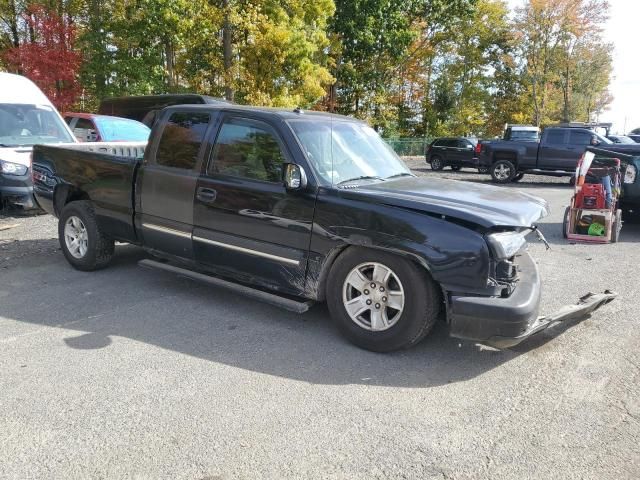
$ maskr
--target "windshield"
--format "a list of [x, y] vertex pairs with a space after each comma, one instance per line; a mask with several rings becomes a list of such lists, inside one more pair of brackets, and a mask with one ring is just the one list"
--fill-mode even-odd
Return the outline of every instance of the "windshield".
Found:
[[6, 147], [29, 146], [37, 144], [75, 142], [70, 134], [64, 123], [54, 109], [48, 106], [23, 104], [0, 104], [0, 146]]
[[104, 142], [115, 141], [138, 141], [140, 142], [147, 141], [151, 131], [149, 127], [137, 121], [127, 119], [123, 119], [115, 117], [95, 117], [94, 120], [100, 132], [101, 138]]
[[381, 180], [396, 176], [411, 175], [410, 171], [390, 147], [372, 128], [360, 123], [343, 121], [332, 121], [328, 119], [316, 120], [311, 121], [303, 120], [289, 122], [300, 142], [310, 163], [320, 176], [326, 183], [334, 185], [353, 180], [364, 180], [368, 179]]

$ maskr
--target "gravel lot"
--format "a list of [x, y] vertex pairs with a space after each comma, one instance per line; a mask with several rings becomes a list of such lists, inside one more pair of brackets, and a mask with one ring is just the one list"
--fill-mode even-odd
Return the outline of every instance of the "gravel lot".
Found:
[[[570, 245], [561, 239], [561, 216], [572, 192], [565, 180], [526, 176], [520, 184], [504, 188], [524, 188], [549, 200], [554, 211], [542, 224], [553, 250], [534, 242], [530, 248], [546, 281], [542, 311], [548, 313], [590, 291], [617, 290], [621, 297], [580, 324], [558, 327], [511, 350], [499, 351], [449, 338], [443, 325], [413, 350], [385, 355], [358, 350], [341, 338], [331, 324], [324, 305], [300, 316], [167, 274], [141, 269], [135, 263], [145, 255], [135, 247], [119, 245], [113, 266], [95, 274], [75, 271], [65, 262], [56, 240], [57, 222], [50, 216], [0, 218], [0, 478], [38, 479], [113, 478], [227, 479], [516, 478], [635, 479], [640, 477], [640, 337], [638, 322], [640, 226], [625, 224], [619, 245]], [[437, 175], [473, 181], [487, 181], [487, 176], [446, 171]], [[409, 160], [417, 173], [431, 175], [421, 159]]]

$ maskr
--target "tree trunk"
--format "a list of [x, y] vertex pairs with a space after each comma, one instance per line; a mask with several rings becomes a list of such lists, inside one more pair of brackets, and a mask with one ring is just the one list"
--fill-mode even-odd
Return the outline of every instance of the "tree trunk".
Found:
[[223, 35], [223, 50], [224, 70], [225, 98], [229, 101], [233, 101], [234, 97], [234, 92], [232, 86], [232, 78], [233, 80], [232, 69], [233, 65], [232, 58], [232, 27], [229, 16], [230, 12], [229, 0], [224, 0], [223, 3], [224, 12]]

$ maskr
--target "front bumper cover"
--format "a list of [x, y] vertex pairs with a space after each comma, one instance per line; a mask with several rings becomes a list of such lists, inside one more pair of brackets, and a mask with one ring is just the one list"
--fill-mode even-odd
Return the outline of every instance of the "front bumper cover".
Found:
[[588, 294], [581, 298], [577, 304], [564, 307], [552, 315], [540, 317], [538, 316], [541, 293], [541, 282], [537, 267], [528, 253], [518, 255], [519, 281], [515, 290], [509, 297], [485, 297], [452, 295], [449, 306], [450, 335], [454, 337], [475, 341], [497, 348], [508, 348], [516, 345], [531, 336], [557, 323], [582, 319], [602, 306], [612, 301], [618, 294], [608, 291], [601, 294]]
[[31, 177], [31, 170], [29, 169], [25, 175], [19, 176], [9, 175], [0, 173], [0, 197], [4, 202], [22, 207], [24, 209], [36, 208], [33, 197], [33, 187]]

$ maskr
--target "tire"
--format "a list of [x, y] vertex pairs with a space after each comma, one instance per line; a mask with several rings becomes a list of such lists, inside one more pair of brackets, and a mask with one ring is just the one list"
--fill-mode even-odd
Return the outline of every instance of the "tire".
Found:
[[618, 209], [616, 211], [614, 220], [612, 224], [611, 243], [618, 243], [620, 234], [622, 227], [622, 210]]
[[[82, 271], [93, 271], [106, 267], [114, 254], [115, 244], [114, 240], [108, 237], [100, 228], [96, 220], [91, 201], [73, 201], [64, 207], [59, 218], [58, 230], [60, 246], [68, 262], [75, 268]], [[79, 245], [77, 249], [73, 248], [74, 243], [67, 234], [77, 235], [75, 245]], [[70, 228], [66, 231], [68, 223]]]
[[479, 167], [478, 169], [478, 173], [481, 174], [485, 174], [489, 173], [489, 168], [487, 167]]
[[490, 173], [494, 182], [502, 184], [510, 183], [513, 180], [517, 173], [516, 167], [511, 161], [507, 160], [498, 160], [491, 165], [490, 169]]
[[519, 173], [514, 177], [512, 181], [515, 182], [519, 182], [523, 178], [525, 174], [523, 173]]
[[[338, 328], [346, 338], [359, 347], [376, 352], [388, 352], [413, 346], [422, 340], [429, 332], [440, 315], [442, 303], [439, 289], [428, 273], [408, 260], [386, 252], [362, 248], [350, 248], [337, 259], [329, 275], [327, 286], [327, 302], [331, 316]], [[392, 303], [385, 295], [386, 291], [403, 293], [396, 296], [395, 304], [402, 308], [384, 307], [385, 302]], [[374, 281], [373, 272], [381, 267], [377, 274], [391, 271], [386, 282]], [[354, 302], [353, 318], [347, 310], [348, 301]], [[350, 283], [355, 279], [362, 286], [357, 289]], [[377, 313], [377, 318], [385, 318], [386, 322], [379, 320], [375, 322], [372, 313]], [[380, 285], [387, 285], [383, 293], [380, 289]], [[356, 312], [355, 308], [362, 308], [361, 313]], [[364, 277], [353, 273], [359, 271]], [[376, 285], [372, 289], [370, 281]], [[368, 307], [364, 299], [371, 303]], [[381, 310], [375, 305], [382, 305]]]
[[462, 167], [460, 166], [451, 166], [451, 170], [454, 171], [460, 171]]
[[568, 239], [569, 228], [569, 224], [571, 208], [569, 205], [565, 210], [563, 222], [563, 228], [562, 235], [563, 233], [563, 238]]
[[444, 166], [444, 165], [443, 161], [441, 157], [437, 155], [431, 157], [431, 169], [435, 171], [439, 171], [443, 170]]

